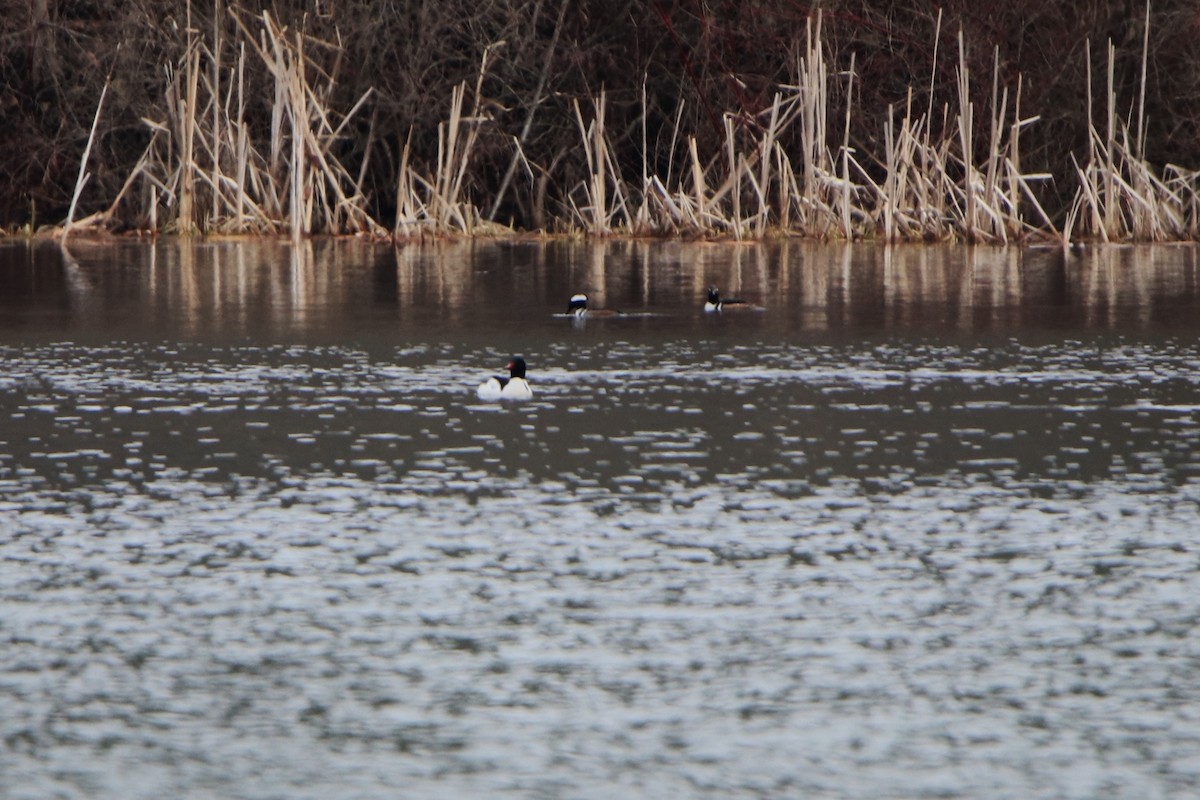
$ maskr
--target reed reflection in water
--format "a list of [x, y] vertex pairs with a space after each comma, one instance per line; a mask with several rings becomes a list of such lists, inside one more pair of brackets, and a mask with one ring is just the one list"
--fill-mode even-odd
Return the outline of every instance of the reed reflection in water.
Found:
[[669, 242], [461, 241], [395, 248], [359, 241], [316, 240], [296, 246], [278, 242], [221, 242], [191, 245], [168, 240], [157, 244], [73, 242], [65, 251], [52, 244], [7, 243], [0, 248], [0, 303], [7, 326], [35, 330], [40, 319], [93, 333], [205, 336], [344, 337], [386, 326], [396, 335], [541, 325], [577, 291], [588, 292], [593, 305], [692, 317], [709, 285], [718, 284], [726, 296], [746, 295], [772, 312], [753, 324], [754, 330], [779, 335], [836, 330], [1013, 331], [1061, 326], [1119, 331], [1178, 326], [1197, 300], [1197, 253], [1195, 247], [1107, 247], [1066, 253], [1057, 249], [855, 245], [794, 242], [737, 245]]
[[[459, 242], [396, 249], [358, 242], [313, 241], [297, 247], [277, 243], [0, 245], [0, 797], [607, 797], [1187, 797], [1199, 780], [1195, 532], [1200, 519], [1200, 291], [1193, 248], [1120, 248], [1080, 251], [763, 244]], [[515, 351], [529, 358], [536, 398], [516, 407], [479, 403], [473, 387]], [[574, 291], [638, 315], [577, 323], [561, 315]], [[709, 284], [762, 303], [762, 312], [706, 314], [699, 307]]]

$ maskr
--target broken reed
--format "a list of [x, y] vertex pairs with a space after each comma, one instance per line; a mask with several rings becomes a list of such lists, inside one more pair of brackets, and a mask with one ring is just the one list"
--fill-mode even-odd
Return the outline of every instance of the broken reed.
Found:
[[1149, 7], [1147, 3], [1141, 67], [1141, 78], [1136, 120], [1119, 118], [1114, 87], [1115, 49], [1110, 41], [1107, 51], [1104, 134], [1097, 129], [1093, 109], [1093, 86], [1089, 45], [1088, 97], [1089, 139], [1088, 159], [1084, 167], [1074, 162], [1080, 186], [1063, 227], [1063, 239], [1068, 242], [1074, 234], [1106, 242], [1141, 241], [1192, 241], [1200, 239], [1200, 173], [1168, 163], [1160, 177], [1146, 160], [1144, 151], [1146, 74], [1149, 51]]
[[[884, 124], [884, 154], [862, 154], [851, 145], [855, 60], [840, 74], [826, 62], [819, 13], [809, 20], [790, 84], [782, 85], [749, 126], [730, 113], [723, 117], [724, 140], [717, 152], [702, 155], [696, 138], [679, 129], [684, 107], [677, 107], [663, 175], [650, 172], [643, 97], [642, 170], [636, 181], [625, 175], [606, 127], [607, 98], [603, 90], [586, 111], [576, 99], [572, 104], [586, 178], [564, 193], [557, 229], [597, 236], [616, 234], [756, 238], [773, 235], [894, 241], [945, 240], [1000, 243], [1037, 237], [1069, 242], [1074, 235], [1110, 241], [1196, 239], [1200, 231], [1197, 173], [1171, 165], [1160, 178], [1146, 162], [1143, 154], [1146, 35], [1137, 123], [1117, 119], [1111, 44], [1108, 53], [1107, 112], [1104, 136], [1094, 127], [1090, 71], [1088, 90], [1091, 133], [1087, 162], [1076, 170], [1080, 185], [1061, 232], [1038, 202], [1035, 186], [1050, 176], [1022, 170], [1019, 134], [1038, 117], [1021, 117], [1021, 80], [1013, 96], [999, 85], [999, 52], [994, 57], [987, 139], [979, 140], [965, 40], [959, 34], [956, 103], [916, 110], [911, 87], [902, 109], [890, 108]], [[428, 175], [414, 161], [411, 130], [398, 158], [394, 225], [389, 229], [370, 216], [363, 186], [376, 136], [372, 117], [360, 170], [352, 176], [336, 155], [350, 123], [369, 101], [370, 89], [344, 114], [330, 108], [343, 48], [278, 26], [268, 11], [247, 20], [236, 8], [227, 11], [238, 34], [231, 46], [222, 35], [220, 0], [214, 0], [214, 25], [206, 40], [188, 24], [184, 58], [166, 73], [163, 120], [144, 120], [152, 139], [109, 209], [73, 223], [76, 203], [86, 181], [86, 150], [67, 228], [110, 225], [121, 203], [142, 203], [139, 216], [150, 230], [180, 233], [357, 234], [397, 238], [504, 231], [488, 221], [467, 195], [472, 155], [488, 117], [481, 111], [491, 50], [484, 53], [468, 112], [466, 83], [453, 89], [447, 119], [437, 127], [437, 159]], [[273, 80], [269, 140], [257, 143], [247, 123], [246, 60], [264, 67]], [[513, 140], [513, 160], [543, 192], [550, 170], [530, 161], [521, 146], [528, 131]], [[843, 80], [845, 107], [834, 109], [830, 85]], [[934, 62], [941, 43], [941, 14], [935, 31]]]
[[[361, 187], [364, 173], [353, 177], [335, 155], [333, 146], [346, 136], [346, 126], [368, 100], [368, 90], [346, 114], [337, 115], [326, 106], [336, 79], [336, 70], [324, 71], [307, 54], [310, 49], [338, 55], [341, 47], [282, 29], [266, 11], [258, 19], [257, 36], [235, 10], [229, 12], [241, 34], [234, 54], [228, 56], [220, 25], [214, 23], [211, 41], [202, 40], [190, 23], [190, 5], [184, 58], [167, 70], [162, 119], [142, 119], [151, 132], [151, 139], [121, 191], [106, 210], [74, 225], [104, 226], [114, 219], [122, 202], [141, 203], [141, 218], [149, 231], [192, 235], [198, 233], [290, 233], [295, 239], [318, 231], [383, 234], [387, 232], [369, 216]], [[256, 144], [246, 121], [245, 73], [248, 51], [265, 67], [274, 85], [269, 142]], [[143, 190], [140, 198], [128, 197], [135, 187]], [[225, 66], [226, 57], [233, 58], [233, 66]]]
[[[958, 109], [944, 111], [941, 129], [957, 131], [957, 138], [933, 139], [931, 111], [914, 117], [911, 91], [902, 117], [895, 121], [892, 108], [886, 121], [884, 160], [863, 162], [849, 142], [852, 102], [847, 103], [840, 147], [830, 151], [830, 83], [835, 77], [824, 60], [820, 14], [808, 24], [805, 46], [795, 65], [796, 83], [781, 87], [770, 106], [758, 116], [760, 134], [751, 138], [737, 128], [732, 115], [724, 116], [724, 150], [702, 162], [694, 136], [686, 139], [686, 155], [690, 168], [675, 178], [644, 177], [641, 186], [631, 186], [619, 175], [604, 126], [605, 97], [595, 100], [591, 122], [586, 125], [576, 103], [575, 110], [590, 178], [575, 190], [582, 202], [571, 197], [570, 208], [575, 225], [595, 236], [618, 229], [634, 234], [726, 235], [736, 239], [764, 237], [772, 232], [820, 238], [881, 238], [888, 241], [940, 239], [1001, 242], [1054, 230], [1050, 220], [1037, 204], [1031, 184], [1048, 176], [1021, 173], [1018, 154], [1019, 131], [1034, 120], [1019, 119], [1019, 102], [1014, 102], [1012, 122], [1007, 115], [1008, 92], [998, 93], [998, 56], [993, 76], [993, 112], [988, 150], [978, 162], [965, 44], [959, 35]], [[782, 143], [792, 126], [799, 126], [800, 153], [790, 153]], [[1024, 197], [1039, 210], [1038, 225], [1028, 223], [1021, 212]], [[853, 60], [845, 96], [853, 98]]]

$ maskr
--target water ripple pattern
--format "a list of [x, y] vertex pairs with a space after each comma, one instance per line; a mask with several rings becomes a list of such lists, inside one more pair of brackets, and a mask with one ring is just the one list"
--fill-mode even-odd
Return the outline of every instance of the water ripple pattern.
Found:
[[473, 385], [495, 370], [496, 352], [453, 343], [373, 351], [326, 345], [53, 344], [0, 349], [0, 796], [10, 800], [49, 798], [608, 797], [671, 798], [1186, 797], [1200, 781], [1200, 654], [1196, 603], [1200, 350], [1191, 339], [1160, 346], [1005, 342], [986, 348], [925, 341], [733, 345], [718, 338], [656, 342], [584, 339], [551, 349], [531, 368], [535, 401], [504, 408], [475, 401]]

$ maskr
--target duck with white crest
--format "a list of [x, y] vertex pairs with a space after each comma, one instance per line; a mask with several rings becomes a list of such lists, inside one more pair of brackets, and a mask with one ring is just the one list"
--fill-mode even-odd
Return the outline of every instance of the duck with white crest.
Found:
[[704, 310], [708, 312], [719, 312], [729, 310], [765, 310], [760, 306], [756, 305], [747, 300], [736, 298], [723, 299], [717, 287], [712, 285], [708, 290]]
[[621, 316], [622, 312], [618, 310], [609, 308], [597, 308], [589, 307], [587, 294], [577, 293], [570, 298], [567, 314], [577, 319]]

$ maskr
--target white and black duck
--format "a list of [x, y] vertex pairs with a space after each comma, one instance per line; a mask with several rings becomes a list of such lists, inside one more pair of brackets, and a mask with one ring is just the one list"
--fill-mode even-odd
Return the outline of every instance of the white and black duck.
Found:
[[587, 295], [583, 293], [576, 293], [570, 299], [567, 314], [577, 319], [588, 318], [621, 316], [622, 312], [616, 309], [604, 308], [589, 308]]
[[521, 356], [514, 356], [505, 367], [509, 372], [509, 377], [498, 376], [492, 377], [480, 384], [477, 390], [477, 395], [481, 400], [492, 401], [508, 400], [517, 401], [530, 400], [533, 395], [531, 387], [526, 378], [526, 362]]
[[761, 310], [761, 307], [754, 304], [747, 300], [736, 298], [723, 299], [717, 287], [713, 286], [708, 289], [704, 308], [705, 312], [719, 312], [727, 310]]

